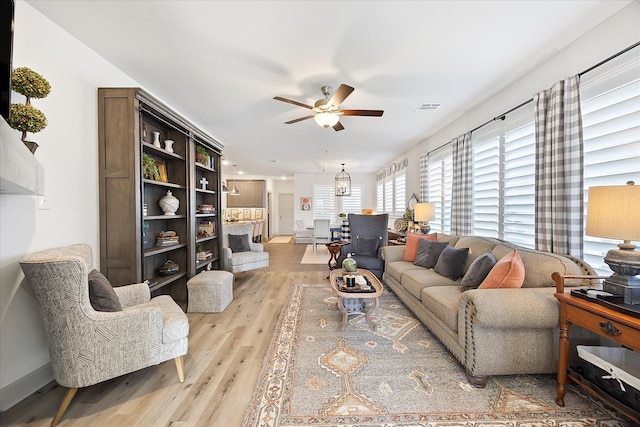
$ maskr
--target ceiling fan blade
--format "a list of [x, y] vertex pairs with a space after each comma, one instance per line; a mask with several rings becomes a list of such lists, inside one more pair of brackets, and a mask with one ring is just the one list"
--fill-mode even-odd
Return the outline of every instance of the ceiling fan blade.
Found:
[[344, 128], [340, 121], [338, 121], [333, 127], [334, 130], [336, 131], [340, 131], [344, 129]]
[[307, 116], [306, 116], [289, 121], [283, 123], [287, 124], [291, 124], [295, 123], [312, 118], [316, 115], [309, 115]]
[[347, 97], [354, 91], [353, 87], [343, 84], [342, 83], [333, 95], [327, 104], [337, 107], [342, 104]]
[[312, 109], [313, 107], [309, 105], [301, 103], [297, 101], [292, 100], [285, 98], [277, 96], [273, 98], [273, 99], [288, 103], [303, 107], [308, 109]]
[[343, 110], [342, 109], [341, 114], [345, 116], [372, 116], [379, 117], [383, 115], [384, 111], [382, 110]]

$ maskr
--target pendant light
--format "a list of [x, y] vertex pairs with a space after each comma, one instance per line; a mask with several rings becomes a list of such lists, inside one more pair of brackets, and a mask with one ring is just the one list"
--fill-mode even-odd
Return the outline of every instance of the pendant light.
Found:
[[229, 191], [228, 186], [227, 188], [226, 183], [227, 182], [223, 181], [222, 186], [222, 192], [224, 193], [228, 193]]
[[234, 182], [233, 187], [229, 192], [228, 194], [231, 195], [235, 196], [240, 195], [240, 193], [237, 188], [236, 183], [236, 166], [234, 163], [234, 174], [233, 172]]
[[335, 196], [351, 196], [351, 179], [349, 174], [345, 172], [344, 167], [344, 163], [342, 163], [342, 171], [336, 175], [335, 180]]

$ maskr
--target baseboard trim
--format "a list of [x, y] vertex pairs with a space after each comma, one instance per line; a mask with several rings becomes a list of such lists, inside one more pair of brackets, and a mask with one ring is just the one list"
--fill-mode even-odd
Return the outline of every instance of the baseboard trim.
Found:
[[0, 411], [4, 412], [26, 398], [52, 381], [53, 381], [53, 374], [51, 364], [48, 363], [10, 384], [0, 389]]

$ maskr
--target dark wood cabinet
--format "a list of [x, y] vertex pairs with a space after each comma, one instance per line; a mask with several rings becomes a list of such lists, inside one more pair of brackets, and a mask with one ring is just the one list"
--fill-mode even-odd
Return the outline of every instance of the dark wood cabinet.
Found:
[[[100, 88], [98, 92], [99, 134], [100, 252], [100, 269], [115, 286], [148, 281], [152, 293], [170, 293], [178, 300], [186, 300], [186, 281], [201, 269], [221, 269], [221, 241], [217, 234], [220, 229], [221, 184], [219, 172], [222, 145], [178, 114], [139, 88]], [[169, 193], [178, 200], [179, 206], [174, 214], [164, 212], [158, 202]], [[158, 270], [168, 261], [178, 264], [180, 270], [176, 274], [161, 275]], [[164, 242], [158, 240], [159, 234], [172, 231], [177, 237]], [[206, 164], [196, 161], [198, 153], [206, 153]], [[197, 249], [208, 256], [198, 257]], [[152, 173], [144, 166], [150, 162]]]

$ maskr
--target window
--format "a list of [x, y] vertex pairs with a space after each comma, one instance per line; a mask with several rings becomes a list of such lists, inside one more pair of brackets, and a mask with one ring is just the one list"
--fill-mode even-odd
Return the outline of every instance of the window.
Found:
[[[640, 99], [640, 59], [637, 55], [629, 59], [623, 55], [584, 75], [581, 82], [581, 105], [583, 120], [584, 156], [585, 221], [588, 202], [588, 188], [592, 186], [615, 185], [622, 185], [631, 180], [640, 185]], [[603, 259], [609, 249], [615, 249], [618, 241], [584, 235], [584, 260], [601, 274], [608, 275], [611, 271]]]
[[382, 178], [377, 181], [376, 192], [376, 207], [378, 212], [381, 213], [385, 212], [391, 215], [401, 216], [404, 214], [406, 207], [406, 173], [396, 172], [383, 178]]
[[406, 207], [406, 174], [404, 173], [394, 175], [394, 214], [399, 215], [403, 215], [405, 211]]
[[335, 196], [335, 188], [331, 185], [314, 185], [313, 189], [314, 195], [314, 205], [313, 209], [314, 213], [314, 219], [328, 219], [332, 222], [336, 222], [338, 213], [362, 213], [362, 187], [357, 185], [352, 185], [351, 190], [351, 196]]
[[432, 232], [450, 233], [451, 227], [451, 219], [452, 178], [453, 174], [452, 163], [452, 149], [451, 144], [448, 144], [428, 154], [427, 163], [427, 201], [434, 204], [435, 210], [435, 219], [429, 222]]
[[380, 180], [377, 182], [376, 189], [376, 208], [377, 212], [381, 213], [384, 212], [384, 180]]

